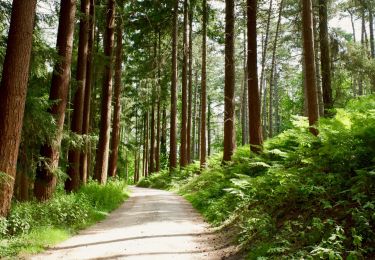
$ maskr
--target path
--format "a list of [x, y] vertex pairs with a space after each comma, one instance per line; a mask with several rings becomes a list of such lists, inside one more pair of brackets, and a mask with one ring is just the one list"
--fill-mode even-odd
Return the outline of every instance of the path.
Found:
[[126, 202], [103, 221], [81, 232], [77, 235], [39, 255], [35, 255], [32, 259], [145, 259], [174, 259], [178, 260], [189, 259], [228, 259], [224, 256], [233, 249], [227, 245], [225, 240], [213, 232], [196, 211], [186, 200], [181, 197], [169, 192], [157, 190], [131, 187], [131, 196]]

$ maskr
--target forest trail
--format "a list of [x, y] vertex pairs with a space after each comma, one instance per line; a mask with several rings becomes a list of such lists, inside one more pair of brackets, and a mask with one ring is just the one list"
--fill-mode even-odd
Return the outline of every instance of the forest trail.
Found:
[[203, 220], [199, 213], [183, 198], [170, 192], [158, 190], [131, 187], [131, 196], [121, 207], [113, 212], [103, 221], [81, 232], [77, 235], [43, 253], [32, 257], [32, 259], [132, 259], [207, 259], [228, 259], [233, 257], [228, 257], [234, 249], [224, 238], [216, 234]]

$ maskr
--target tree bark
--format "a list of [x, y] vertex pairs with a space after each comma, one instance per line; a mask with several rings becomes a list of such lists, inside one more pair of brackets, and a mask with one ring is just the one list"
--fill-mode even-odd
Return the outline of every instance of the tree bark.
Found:
[[117, 39], [115, 68], [114, 85], [114, 109], [112, 127], [111, 152], [109, 160], [109, 169], [108, 173], [110, 177], [115, 177], [117, 173], [117, 163], [119, 155], [120, 137], [120, 131], [121, 109], [121, 95], [122, 85], [121, 81], [122, 75], [122, 52], [123, 46], [122, 42], [123, 34], [123, 25], [119, 17], [117, 28]]
[[319, 33], [320, 43], [321, 63], [322, 85], [323, 94], [324, 110], [325, 115], [329, 114], [329, 109], [330, 111], [333, 107], [331, 80], [330, 52], [328, 28], [327, 0], [319, 0]]
[[[157, 62], [158, 77], [157, 82], [158, 87], [157, 100], [157, 123], [156, 144], [155, 161], [156, 165], [155, 167], [155, 171], [158, 172], [160, 171], [160, 156], [161, 136], [161, 93], [162, 89], [161, 84], [161, 67], [159, 62]], [[161, 60], [161, 35], [160, 30], [159, 28], [158, 35], [158, 59]]]
[[39, 161], [36, 172], [36, 177], [34, 185], [34, 194], [38, 200], [46, 200], [50, 198], [54, 192], [57, 180], [55, 170], [57, 169], [59, 161], [59, 153], [62, 137], [70, 81], [70, 74], [73, 43], [75, 17], [76, 9], [76, 0], [62, 0], [61, 3], [57, 41], [57, 48], [60, 59], [55, 66], [52, 78], [52, 80], [49, 99], [54, 102], [49, 111], [54, 117], [56, 121], [56, 131], [55, 135], [50, 142], [43, 145], [39, 154], [44, 158], [40, 163]]
[[[248, 124], [247, 119], [248, 117], [247, 112], [248, 108], [247, 95], [247, 55], [246, 50], [247, 52], [246, 45], [246, 30], [244, 27], [243, 34], [244, 39], [243, 44], [243, 82], [241, 109], [241, 120], [242, 136], [241, 140], [242, 145], [244, 145], [248, 143], [248, 131], [247, 126]], [[246, 12], [245, 10], [244, 17], [246, 17]]]
[[248, 45], [248, 85], [249, 118], [250, 147], [252, 152], [260, 152], [263, 141], [261, 123], [260, 102], [260, 98], [258, 84], [257, 54], [257, 24], [256, 20], [257, 14], [257, 0], [247, 0], [247, 15]]
[[235, 71], [234, 48], [234, 25], [235, 21], [234, 12], [234, 0], [226, 0], [226, 9], [225, 11], [226, 15], [225, 19], [226, 23], [225, 30], [225, 79], [224, 96], [225, 100], [224, 111], [224, 142], [223, 161], [230, 161], [235, 149], [235, 122], [234, 112], [235, 108], [234, 101], [235, 79]]
[[99, 141], [97, 147], [95, 171], [94, 179], [100, 183], [105, 184], [107, 180], [108, 166], [110, 135], [111, 108], [112, 92], [112, 81], [113, 67], [112, 63], [114, 43], [115, 15], [115, 0], [108, 0], [107, 4], [106, 19], [106, 30], [104, 40], [104, 54], [107, 60], [106, 61], [103, 76], [104, 78], [102, 87], [101, 114], [100, 130], [99, 137]]
[[[93, 67], [93, 58], [95, 31], [95, 0], [90, 0], [90, 12], [89, 21], [88, 44], [87, 60], [86, 75], [86, 81], [84, 97], [83, 117], [82, 130], [82, 135], [87, 136], [89, 133], [90, 124], [91, 102], [92, 77]], [[80, 163], [80, 179], [82, 184], [86, 184], [88, 176], [89, 168], [88, 160], [89, 146], [86, 139], [85, 146], [81, 154]]]
[[317, 101], [316, 74], [314, 48], [313, 21], [312, 16], [312, 5], [311, 0], [306, 0], [302, 2], [302, 14], [303, 36], [304, 56], [306, 85], [306, 89], [308, 110], [308, 115], [310, 128], [310, 132], [315, 135], [319, 135], [317, 129], [313, 127], [317, 122], [319, 117], [319, 114]]
[[[74, 94], [73, 115], [71, 125], [71, 131], [78, 135], [82, 134], [83, 115], [84, 105], [84, 97], [86, 82], [87, 70], [86, 72], [87, 64], [88, 45], [89, 23], [90, 4], [89, 0], [81, 0], [81, 14], [79, 34], [79, 44], [78, 51], [77, 72], [76, 77], [77, 85], [77, 89], [75, 95]], [[79, 188], [80, 182], [80, 173], [79, 169], [80, 165], [80, 149], [72, 147], [69, 151], [68, 160], [69, 164], [67, 170], [68, 178], [65, 182], [65, 190], [69, 192], [75, 191]]]
[[207, 11], [207, 0], [203, 0], [202, 4], [203, 4], [202, 37], [202, 60], [201, 91], [201, 101], [200, 108], [201, 112], [200, 123], [200, 167], [202, 168], [206, 167], [206, 111], [207, 93], [206, 80], [207, 74], [206, 69], [207, 43], [206, 45], [207, 37], [207, 20], [208, 16]]
[[172, 62], [171, 97], [171, 105], [170, 128], [170, 147], [169, 164], [170, 172], [177, 167], [177, 139], [176, 135], [177, 133], [177, 95], [178, 73], [177, 55], [178, 31], [178, 0], [175, 0], [174, 7], [173, 20], [172, 39], [173, 37], [172, 44]]
[[197, 102], [198, 104], [197, 96], [197, 92], [198, 88], [197, 84], [198, 80], [197, 81], [198, 75], [198, 69], [196, 69], [195, 73], [195, 77], [194, 96], [194, 105], [192, 119], [192, 137], [191, 144], [192, 142], [191, 151], [191, 157], [192, 159], [196, 159], [196, 129], [197, 123], [196, 125], [197, 119]]
[[260, 83], [260, 87], [259, 100], [261, 101], [263, 97], [264, 102], [263, 107], [263, 123], [264, 127], [263, 128], [264, 134], [266, 134], [267, 129], [267, 103], [266, 105], [267, 99], [266, 91], [267, 84], [265, 84], [265, 71], [267, 55], [269, 38], [270, 24], [271, 20], [272, 10], [273, 1], [271, 0], [270, 0], [268, 12], [266, 29], [262, 52], [261, 66]]
[[273, 88], [275, 83], [274, 80], [275, 76], [274, 78], [276, 63], [276, 55], [278, 40], [281, 21], [282, 16], [283, 4], [283, 0], [280, 2], [278, 19], [277, 23], [275, 37], [273, 46], [272, 57], [271, 66], [270, 79], [269, 100], [269, 137], [272, 138], [273, 136], [273, 100], [274, 92]]
[[212, 135], [211, 130], [212, 132], [211, 125], [211, 99], [212, 98], [208, 97], [207, 110], [207, 153], [209, 157], [211, 154], [211, 137]]
[[184, 11], [183, 34], [183, 55], [182, 78], [182, 96], [181, 94], [182, 101], [181, 108], [182, 106], [181, 117], [181, 127], [180, 150], [180, 167], [184, 168], [187, 164], [187, 113], [188, 107], [187, 109], [188, 104], [187, 99], [187, 88], [188, 80], [187, 82], [188, 70], [188, 53], [189, 49], [188, 42], [188, 0], [184, 0]]
[[36, 0], [14, 0], [13, 2], [9, 33], [5, 58], [3, 65], [3, 69], [0, 90], [0, 187], [0, 216], [5, 217], [8, 213], [10, 208], [16, 173], [17, 160], [21, 138], [21, 134], [29, 74], [29, 69], [32, 45], [33, 30], [36, 6]]
[[186, 156], [187, 158], [187, 163], [191, 163], [192, 162], [191, 155], [191, 145], [192, 123], [192, 94], [193, 82], [192, 84], [193, 78], [192, 64], [193, 56], [193, 50], [192, 46], [193, 42], [192, 33], [193, 33], [192, 28], [192, 20], [193, 16], [192, 12], [192, 8], [190, 6], [189, 11], [189, 44], [188, 42], [189, 49], [188, 53], [189, 57], [189, 61], [188, 62], [189, 66], [189, 70], [188, 97], [188, 106], [187, 137], [187, 148], [186, 146], [187, 152]]

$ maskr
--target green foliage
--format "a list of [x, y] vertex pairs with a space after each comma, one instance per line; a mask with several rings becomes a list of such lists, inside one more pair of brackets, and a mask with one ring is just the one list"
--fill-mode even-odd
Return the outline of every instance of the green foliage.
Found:
[[[127, 195], [125, 192], [126, 185], [123, 181], [110, 181], [105, 185], [100, 185], [96, 182], [92, 182], [81, 188], [78, 192], [67, 195], [62, 193], [58, 193], [50, 200], [44, 203], [33, 202], [15, 203], [12, 207], [11, 211], [7, 219], [0, 219], [0, 257], [10, 256], [15, 255], [24, 250], [31, 251], [35, 248], [40, 248], [51, 243], [47, 238], [56, 232], [58, 237], [66, 237], [69, 232], [73, 232], [89, 225], [105, 217], [107, 213], [115, 209], [126, 199]], [[32, 237], [38, 237], [38, 242], [32, 242]], [[60, 238], [55, 240], [60, 242]], [[47, 230], [51, 230], [50, 234]]]
[[[188, 176], [188, 180], [168, 178], [168, 185], [160, 185], [161, 188], [177, 187], [180, 193], [186, 197], [204, 215], [207, 220], [215, 225], [233, 225], [240, 229], [238, 240], [250, 253], [247, 259], [361, 259], [374, 257], [375, 251], [375, 96], [368, 96], [348, 103], [346, 109], [338, 109], [334, 118], [321, 120], [319, 126], [319, 137], [309, 134], [308, 123], [304, 117], [294, 117], [294, 127], [267, 141], [260, 155], [250, 154], [249, 147], [239, 147], [230, 164], [222, 166], [219, 156], [210, 160], [209, 167], [198, 175]], [[165, 175], [161, 174], [145, 180], [151, 187]]]

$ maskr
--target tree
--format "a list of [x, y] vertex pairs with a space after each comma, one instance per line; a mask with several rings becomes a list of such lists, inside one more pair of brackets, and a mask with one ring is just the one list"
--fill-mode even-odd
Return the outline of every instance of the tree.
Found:
[[317, 129], [312, 126], [317, 123], [319, 116], [318, 104], [317, 99], [316, 77], [316, 73], [314, 51], [314, 43], [313, 26], [312, 9], [312, 5], [311, 0], [302, 1], [302, 13], [303, 39], [304, 57], [305, 69], [306, 91], [308, 111], [309, 125], [311, 126], [310, 131], [315, 135], [319, 134], [318, 133]]
[[234, 25], [235, 21], [234, 12], [234, 0], [226, 0], [226, 9], [225, 13], [226, 15], [225, 19], [226, 23], [225, 30], [225, 81], [224, 96], [225, 100], [224, 115], [224, 142], [223, 161], [230, 161], [235, 149], [235, 132], [234, 101], [235, 79], [235, 72], [234, 49]]
[[193, 99], [192, 101], [193, 96], [192, 92], [193, 84], [193, 73], [192, 69], [193, 57], [193, 32], [192, 28], [193, 24], [192, 20], [193, 18], [193, 13], [192, 8], [190, 5], [189, 12], [189, 44], [188, 42], [189, 49], [188, 53], [189, 57], [188, 63], [189, 65], [189, 70], [188, 77], [189, 75], [188, 92], [188, 106], [187, 137], [187, 143], [186, 147], [187, 153], [187, 163], [191, 163], [191, 149], [192, 141], [191, 143], [192, 125], [192, 105]]
[[107, 179], [109, 151], [110, 137], [111, 108], [112, 92], [112, 82], [113, 67], [112, 63], [114, 44], [115, 16], [115, 0], [108, 0], [107, 4], [106, 19], [106, 30], [104, 40], [104, 54], [107, 60], [105, 66], [103, 76], [104, 77], [103, 82], [102, 88], [101, 115], [99, 139], [96, 156], [96, 163], [95, 168], [94, 179], [101, 183], [101, 184], [105, 184]]
[[[90, 0], [90, 8], [89, 25], [88, 48], [87, 58], [86, 77], [86, 81], [84, 97], [83, 119], [82, 126], [82, 135], [88, 135], [89, 131], [90, 123], [91, 101], [93, 65], [93, 58], [95, 31], [95, 0]], [[89, 164], [88, 166], [88, 156], [89, 148], [86, 140], [84, 149], [81, 154], [80, 165], [80, 178], [82, 183], [85, 184], [87, 180]]]
[[247, 64], [248, 70], [248, 89], [249, 119], [250, 147], [253, 152], [260, 152], [263, 141], [261, 123], [260, 102], [260, 98], [258, 84], [257, 54], [257, 0], [247, 0], [247, 12], [248, 50], [247, 48], [248, 58]]
[[177, 167], [177, 140], [176, 136], [177, 132], [177, 88], [178, 74], [177, 65], [178, 67], [177, 60], [177, 53], [178, 31], [178, 0], [175, 0], [174, 5], [173, 15], [172, 36], [173, 40], [172, 41], [172, 68], [171, 91], [171, 104], [170, 127], [170, 146], [169, 165], [171, 171]]
[[57, 39], [57, 44], [56, 49], [58, 50], [59, 60], [56, 64], [53, 73], [49, 99], [54, 102], [48, 111], [54, 116], [56, 123], [56, 132], [49, 142], [44, 144], [41, 148], [40, 154], [43, 160], [37, 164], [36, 177], [34, 185], [34, 194], [38, 200], [46, 200], [50, 198], [54, 192], [57, 180], [55, 172], [58, 166], [59, 161], [60, 147], [62, 138], [65, 116], [65, 112], [67, 103], [70, 80], [70, 73], [72, 54], [75, 16], [76, 10], [76, 0], [62, 0], [60, 6], [60, 12]]
[[188, 55], [189, 50], [188, 41], [188, 11], [189, 7], [188, 0], [184, 0], [184, 8], [183, 43], [183, 55], [182, 78], [182, 93], [181, 98], [182, 96], [181, 127], [181, 131], [180, 154], [180, 167], [185, 167], [187, 164], [187, 109], [188, 105], [187, 101], [188, 69]]
[[[76, 77], [77, 83], [77, 87], [76, 92], [74, 97], [73, 112], [73, 116], [71, 124], [71, 131], [79, 135], [83, 134], [82, 133], [84, 101], [85, 88], [86, 84], [87, 66], [88, 41], [89, 27], [89, 20], [90, 4], [89, 0], [81, 0], [81, 14], [79, 34], [79, 44], [78, 51], [77, 72]], [[65, 183], [65, 190], [70, 192], [78, 189], [80, 182], [80, 173], [79, 169], [80, 165], [80, 156], [81, 154], [80, 149], [74, 147], [69, 150], [68, 160], [69, 162], [67, 173], [69, 177]]]
[[111, 152], [109, 160], [109, 166], [108, 175], [112, 177], [116, 176], [117, 168], [117, 163], [119, 155], [120, 137], [120, 131], [121, 109], [121, 90], [122, 86], [121, 82], [122, 72], [122, 65], [123, 33], [121, 17], [119, 17], [117, 26], [117, 30], [116, 57], [115, 66], [114, 89], [114, 109], [112, 127]]
[[202, 4], [203, 6], [202, 32], [202, 57], [201, 80], [201, 97], [200, 108], [201, 112], [200, 123], [200, 167], [202, 168], [206, 166], [206, 117], [207, 95], [207, 88], [206, 83], [207, 73], [206, 68], [207, 60], [206, 55], [207, 57], [207, 26], [208, 20], [207, 22], [208, 17], [207, 10], [207, 0], [203, 0]]
[[319, 36], [320, 42], [321, 64], [322, 84], [323, 96], [324, 110], [324, 114], [328, 114], [329, 110], [333, 108], [332, 92], [331, 81], [331, 67], [330, 50], [328, 28], [327, 0], [319, 0]]
[[14, 183], [16, 172], [17, 160], [21, 138], [22, 123], [23, 119], [25, 105], [31, 53], [32, 45], [34, 21], [37, 0], [15, 0], [13, 1], [9, 32], [0, 88], [0, 184], [0, 217], [8, 214], [13, 193]]

